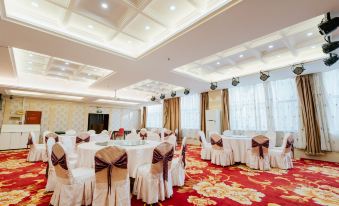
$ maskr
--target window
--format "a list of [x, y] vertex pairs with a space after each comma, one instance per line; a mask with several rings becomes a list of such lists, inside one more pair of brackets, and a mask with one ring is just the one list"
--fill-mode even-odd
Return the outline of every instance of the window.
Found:
[[263, 131], [267, 130], [266, 104], [265, 103], [265, 93], [264, 89], [263, 84], [259, 84], [255, 85], [242, 87], [238, 87], [229, 89], [229, 96], [230, 100], [229, 104], [230, 110], [230, 124], [232, 130], [244, 130], [259, 131]]
[[285, 80], [272, 81], [268, 83], [268, 93], [270, 105], [272, 109], [270, 112], [272, 112], [272, 117], [273, 117], [272, 121], [274, 122], [275, 131], [289, 131], [293, 132], [298, 131], [299, 117], [298, 100], [295, 79], [283, 79]]
[[163, 106], [162, 104], [159, 104], [155, 105], [147, 106], [146, 111], [147, 116], [146, 117], [146, 127], [149, 128], [162, 128], [163, 126]]
[[181, 128], [184, 129], [200, 129], [200, 95], [198, 94], [191, 94], [193, 95], [184, 96], [180, 98], [181, 121]]

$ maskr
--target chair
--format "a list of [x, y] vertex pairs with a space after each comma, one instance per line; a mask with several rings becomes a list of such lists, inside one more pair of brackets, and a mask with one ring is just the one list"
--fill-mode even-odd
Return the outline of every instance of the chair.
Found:
[[138, 135], [133, 133], [129, 133], [131, 134], [127, 134], [125, 138], [127, 140], [139, 140], [140, 139]]
[[148, 136], [147, 131], [145, 128], [142, 128], [139, 133], [140, 134], [138, 134], [141, 140], [146, 140], [147, 138], [147, 134]]
[[225, 166], [226, 166], [234, 164], [234, 160], [232, 151], [229, 145], [227, 145], [223, 144], [223, 140], [222, 140], [221, 136], [215, 133], [212, 133], [211, 136], [211, 143], [212, 147], [211, 152], [211, 163], [218, 165]]
[[46, 150], [45, 144], [38, 144], [38, 140], [34, 132], [30, 132], [28, 138], [27, 147], [31, 148], [30, 149], [27, 157], [27, 161], [30, 162], [43, 161], [45, 156]]
[[270, 148], [269, 151], [270, 159], [270, 163], [271, 167], [275, 167], [282, 169], [288, 169], [293, 168], [293, 161], [292, 161], [294, 153], [294, 146], [293, 148], [294, 139], [292, 135], [291, 134], [287, 134], [284, 138], [282, 147]]
[[124, 137], [124, 128], [119, 128], [119, 131], [115, 132], [114, 137], [116, 139], [123, 139]]
[[185, 181], [185, 176], [186, 158], [186, 149], [187, 151], [186, 143], [187, 137], [184, 137], [182, 141], [182, 144], [180, 156], [177, 158], [173, 159], [172, 163], [171, 172], [172, 178], [172, 182], [173, 186], [183, 186]]
[[67, 135], [76, 135], [76, 131], [72, 129], [68, 129], [70, 130], [66, 130], [65, 133]]
[[171, 170], [171, 163], [174, 153], [174, 149], [172, 145], [166, 142], [163, 142], [156, 147], [153, 152], [152, 164], [147, 164], [140, 166], [137, 170], [136, 177], [133, 190], [133, 194], [137, 196], [137, 199], [141, 199], [148, 204], [156, 203], [160, 200], [161, 201], [165, 200], [165, 198], [170, 198], [173, 194]]
[[232, 130], [225, 130], [223, 133], [224, 136], [232, 136], [233, 134]]
[[247, 152], [247, 158], [246, 162], [247, 166], [253, 169], [266, 170], [270, 170], [270, 159], [268, 154], [269, 142], [269, 138], [265, 136], [261, 135], [259, 135], [252, 138], [252, 144], [251, 148]]
[[100, 134], [109, 136], [109, 132], [106, 130], [102, 130], [102, 132]]
[[161, 141], [161, 139], [159, 135], [159, 134], [152, 132], [151, 132], [147, 134], [148, 138], [147, 136], [147, 140], [157, 141]]
[[54, 190], [56, 183], [56, 176], [55, 171], [53, 165], [51, 161], [51, 158], [52, 148], [55, 143], [55, 139], [53, 138], [49, 138], [46, 144], [47, 150], [48, 160], [46, 172], [47, 182], [45, 188], [45, 189], [47, 192], [54, 191]]
[[201, 153], [201, 159], [206, 160], [211, 160], [211, 155], [212, 145], [206, 141], [206, 139], [205, 135], [203, 131], [199, 131], [197, 134], [197, 136], [199, 140], [200, 141], [202, 146]]
[[116, 206], [127, 206], [131, 205], [130, 192], [130, 183], [128, 170], [127, 165], [128, 159], [127, 155], [126, 150], [115, 146], [110, 146], [102, 149], [95, 153], [95, 171], [96, 183], [94, 191], [93, 200], [93, 206], [104, 206], [109, 205]]
[[88, 133], [90, 135], [95, 135], [96, 134], [95, 130], [88, 130], [87, 134]]
[[59, 138], [57, 134], [55, 133], [49, 133], [45, 135], [44, 138], [44, 143], [47, 143], [48, 139], [51, 138], [55, 139], [55, 142], [59, 142]]
[[85, 133], [82, 133], [76, 136], [76, 145], [86, 142], [89, 142], [91, 137], [90, 138], [90, 134], [87, 132], [83, 132]]
[[85, 168], [69, 169], [68, 167], [67, 156], [63, 147], [60, 143], [55, 143], [52, 148], [51, 159], [56, 174], [57, 180], [53, 195], [52, 196], [50, 201], [50, 205], [57, 206], [71, 206], [90, 205], [92, 202], [92, 194], [93, 188], [95, 181], [95, 175], [93, 169]]
[[164, 137], [164, 142], [167, 142], [173, 145], [174, 149], [175, 149], [177, 141], [176, 142], [176, 137], [174, 133], [171, 133], [171, 135]]
[[78, 159], [78, 155], [75, 151], [75, 146], [72, 139], [70, 138], [64, 138], [62, 144], [65, 150], [65, 152], [68, 158], [69, 168], [73, 169], [77, 166], [76, 165]]
[[264, 135], [269, 138], [269, 148], [274, 148], [276, 145], [276, 132], [274, 131], [269, 131]]

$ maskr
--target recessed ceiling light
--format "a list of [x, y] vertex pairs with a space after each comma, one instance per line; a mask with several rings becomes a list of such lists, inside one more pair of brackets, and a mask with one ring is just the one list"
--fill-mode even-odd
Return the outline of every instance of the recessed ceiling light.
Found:
[[281, 56], [279, 55], [276, 57], [281, 58]]
[[34, 56], [32, 55], [34, 54], [29, 54], [30, 57]]
[[91, 29], [93, 29], [93, 25], [88, 25], [87, 27]]
[[91, 76], [91, 74], [89, 73], [86, 75]]
[[308, 36], [312, 36], [314, 34], [312, 32], [308, 32], [307, 35]]
[[315, 49], [317, 47], [315, 46], [311, 46], [312, 49]]
[[238, 56], [241, 58], [243, 58], [245, 56], [242, 54]]
[[272, 49], [273, 47], [274, 49], [274, 45], [269, 45], [268, 48]]
[[69, 65], [69, 62], [65, 62], [66, 65]]
[[61, 68], [62, 71], [65, 71], [65, 68]]
[[39, 6], [39, 4], [35, 2], [31, 2], [31, 5], [34, 7], [38, 8]]
[[176, 6], [172, 5], [168, 8], [172, 11], [176, 10]]
[[220, 65], [220, 62], [215, 63], [218, 65]]
[[150, 30], [150, 26], [145, 26], [145, 30]]
[[108, 4], [106, 3], [102, 3], [101, 6], [102, 8], [107, 9], [108, 8]]
[[129, 44], [131, 44], [133, 42], [129, 40], [129, 41], [126, 42]]

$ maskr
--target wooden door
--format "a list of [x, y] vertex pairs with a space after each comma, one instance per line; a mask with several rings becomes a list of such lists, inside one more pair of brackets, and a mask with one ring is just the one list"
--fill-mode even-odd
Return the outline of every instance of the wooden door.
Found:
[[26, 111], [25, 118], [25, 124], [41, 124], [41, 120], [42, 112], [40, 111]]

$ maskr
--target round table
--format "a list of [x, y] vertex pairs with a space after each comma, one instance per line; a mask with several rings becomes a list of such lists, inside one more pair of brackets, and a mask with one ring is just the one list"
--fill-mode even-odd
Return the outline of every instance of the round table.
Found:
[[[128, 168], [130, 177], [135, 178], [136, 176], [137, 168], [143, 164], [152, 163], [153, 150], [162, 142], [146, 140], [146, 144], [142, 145], [134, 146], [118, 146], [125, 149], [127, 153], [128, 157]], [[77, 166], [80, 167], [87, 167], [94, 168], [95, 166], [94, 158], [96, 152], [107, 146], [101, 146], [94, 143], [96, 142], [91, 142], [87, 143], [83, 143], [77, 146], [78, 161]]]
[[234, 162], [237, 162], [246, 163], [247, 155], [247, 150], [251, 148], [251, 142], [252, 138], [248, 136], [239, 136], [233, 135], [229, 136], [222, 136], [223, 142], [223, 144], [229, 144], [233, 152]]
[[[111, 138], [108, 135], [104, 134], [92, 134], [94, 135], [90, 135], [90, 141], [101, 142], [107, 141]], [[58, 135], [59, 139], [59, 141], [63, 143], [68, 140], [72, 142], [73, 149], [75, 147], [76, 143], [76, 135], [69, 135], [65, 134], [63, 135]]]

